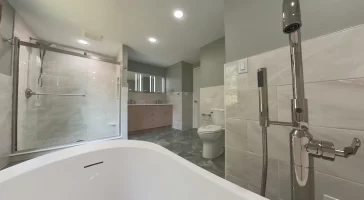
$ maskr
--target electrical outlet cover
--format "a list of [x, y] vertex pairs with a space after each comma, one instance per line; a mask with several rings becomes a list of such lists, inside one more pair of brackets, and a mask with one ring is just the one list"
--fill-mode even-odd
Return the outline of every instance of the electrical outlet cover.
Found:
[[239, 74], [246, 73], [248, 72], [248, 65], [247, 58], [243, 59], [237, 61], [238, 70]]

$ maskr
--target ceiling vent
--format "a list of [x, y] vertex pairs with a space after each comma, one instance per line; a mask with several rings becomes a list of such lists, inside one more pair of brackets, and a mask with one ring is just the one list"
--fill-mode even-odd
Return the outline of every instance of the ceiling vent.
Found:
[[88, 30], [83, 29], [83, 37], [91, 40], [98, 41], [102, 41], [103, 37], [103, 35], [88, 31]]

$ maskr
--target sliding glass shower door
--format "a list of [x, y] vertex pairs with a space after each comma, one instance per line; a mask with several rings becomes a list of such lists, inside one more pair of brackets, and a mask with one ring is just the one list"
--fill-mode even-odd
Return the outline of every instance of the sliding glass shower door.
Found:
[[31, 47], [20, 46], [19, 60], [18, 101], [18, 117], [16, 145], [17, 151], [26, 150], [39, 149], [82, 142], [90, 141], [119, 136], [118, 124], [119, 118], [118, 78], [117, 69], [119, 66], [115, 64], [74, 56]]

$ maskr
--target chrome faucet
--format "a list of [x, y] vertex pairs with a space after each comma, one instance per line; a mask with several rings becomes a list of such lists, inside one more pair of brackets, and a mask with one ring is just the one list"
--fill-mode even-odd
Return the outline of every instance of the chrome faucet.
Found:
[[283, 20], [283, 32], [289, 35], [289, 39], [291, 62], [293, 98], [291, 101], [292, 122], [269, 121], [267, 72], [265, 68], [258, 69], [259, 105], [260, 124], [262, 128], [263, 160], [262, 181], [261, 193], [263, 197], [265, 194], [267, 167], [267, 157], [268, 157], [266, 136], [269, 125], [276, 125], [291, 126], [292, 130], [289, 135], [290, 141], [291, 188], [292, 200], [315, 200], [314, 183], [314, 157], [320, 157], [334, 160], [336, 156], [347, 157], [356, 153], [361, 144], [359, 138], [354, 138], [351, 145], [342, 149], [336, 149], [333, 142], [315, 140], [309, 130], [308, 107], [308, 103], [305, 97], [302, 57], [301, 44], [301, 36], [300, 29], [302, 25], [299, 0], [283, 0], [283, 10], [282, 14]]

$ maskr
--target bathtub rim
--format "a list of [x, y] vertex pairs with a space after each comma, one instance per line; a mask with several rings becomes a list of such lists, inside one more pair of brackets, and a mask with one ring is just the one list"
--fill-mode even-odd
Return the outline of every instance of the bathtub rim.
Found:
[[258, 200], [268, 200], [246, 189], [232, 183], [224, 179], [219, 177], [208, 171], [198, 166], [179, 156], [165, 148], [153, 143], [143, 141], [129, 140], [112, 140], [110, 141], [106, 141], [77, 146], [61, 150], [55, 152], [40, 156], [36, 158], [29, 160], [6, 169], [0, 171], [0, 184], [7, 181], [17, 177], [21, 175], [52, 163], [62, 161], [62, 160], [88, 153], [97, 152], [95, 151], [105, 150], [117, 148], [134, 148], [145, 149], [157, 152], [167, 156], [182, 165], [186, 167], [190, 170], [206, 179], [211, 182], [237, 195], [247, 199]]

